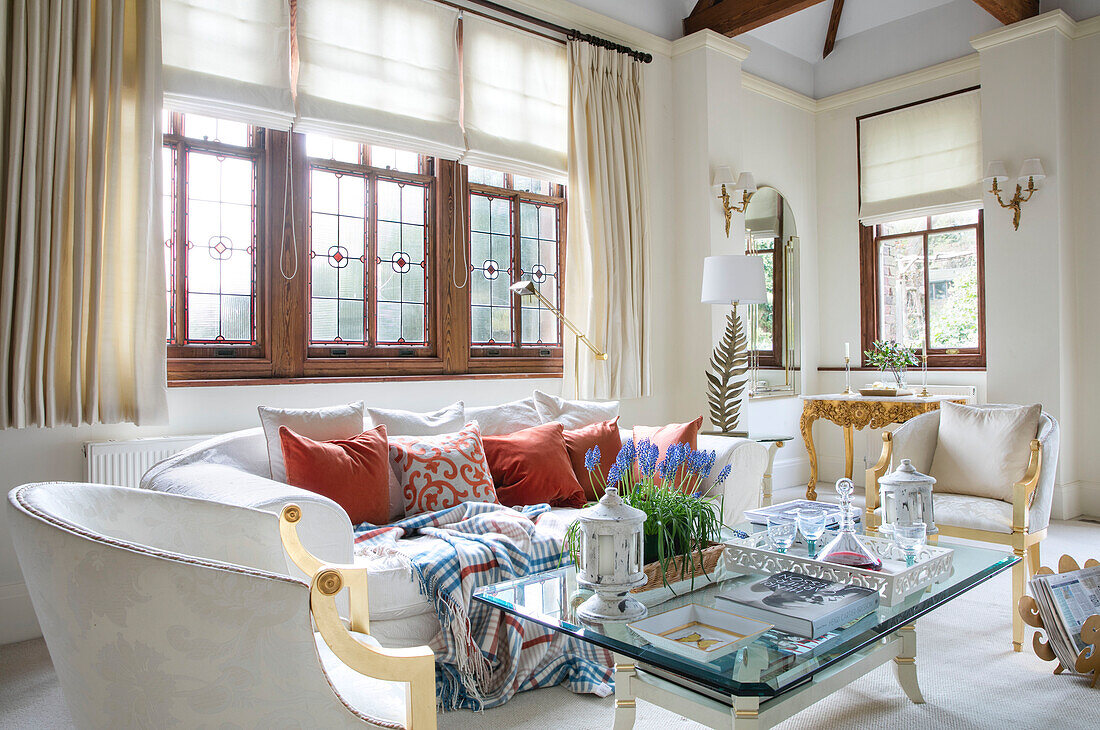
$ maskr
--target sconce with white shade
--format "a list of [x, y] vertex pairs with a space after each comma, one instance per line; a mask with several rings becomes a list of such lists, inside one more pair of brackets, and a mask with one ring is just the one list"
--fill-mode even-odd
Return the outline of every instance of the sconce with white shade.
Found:
[[[749, 172], [743, 172], [735, 179], [729, 166], [721, 166], [716, 168], [712, 180], [712, 187], [721, 190], [717, 198], [722, 202], [725, 219], [725, 232], [729, 238], [732, 212], [744, 213], [751, 198], [757, 189], [753, 174]], [[733, 204], [727, 186], [735, 193], [741, 192], [743, 201], [739, 204]]]
[[990, 193], [994, 195], [1001, 207], [1013, 209], [1013, 224], [1014, 230], [1018, 230], [1021, 214], [1021, 205], [1029, 200], [1038, 188], [1036, 184], [1045, 178], [1045, 172], [1039, 158], [1028, 158], [1023, 162], [1017, 181], [1015, 193], [1007, 203], [1002, 198], [1000, 184], [1007, 182], [1009, 178], [1005, 165], [1002, 161], [992, 161], [988, 163], [986, 175], [983, 181], [990, 184]]
[[755, 255], [724, 255], [705, 257], [701, 299], [702, 303], [732, 305], [732, 309], [727, 318], [726, 328], [722, 341], [715, 347], [707, 373], [710, 419], [714, 428], [727, 435], [745, 435], [744, 431], [737, 431], [741, 401], [747, 382], [745, 376], [749, 369], [748, 344], [737, 310], [738, 304], [758, 304], [766, 301], [766, 291], [763, 258]]

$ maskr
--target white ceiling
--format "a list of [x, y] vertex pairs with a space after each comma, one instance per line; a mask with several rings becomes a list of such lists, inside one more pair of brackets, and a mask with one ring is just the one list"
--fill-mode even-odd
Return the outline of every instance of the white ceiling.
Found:
[[[824, 42], [833, 3], [828, 0], [743, 34], [756, 38], [812, 64], [821, 60]], [[948, 3], [954, 0], [845, 0], [837, 35], [838, 41], [845, 38]]]

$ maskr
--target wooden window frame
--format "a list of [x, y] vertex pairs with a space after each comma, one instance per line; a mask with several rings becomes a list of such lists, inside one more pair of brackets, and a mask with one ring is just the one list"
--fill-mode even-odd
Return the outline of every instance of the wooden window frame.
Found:
[[[786, 251], [786, 244], [779, 235], [772, 239], [772, 249], [751, 248], [745, 252], [750, 255], [773, 254], [773, 304], [772, 348], [768, 350], [752, 350], [756, 354], [758, 368], [783, 368], [783, 355], [785, 304], [784, 278]], [[780, 198], [780, 220], [782, 220], [782, 198]]]
[[[171, 385], [253, 384], [300, 381], [339, 382], [366, 380], [411, 380], [454, 377], [562, 377], [563, 355], [560, 343], [548, 356], [540, 355], [541, 346], [514, 346], [493, 355], [470, 343], [470, 285], [462, 286], [461, 266], [470, 267], [469, 192], [465, 165], [427, 156], [420, 174], [368, 167], [374, 179], [403, 179], [428, 184], [427, 302], [427, 346], [382, 345], [373, 347], [312, 344], [309, 340], [309, 233], [310, 205], [308, 186], [310, 166], [304, 134], [252, 127], [256, 159], [257, 238], [256, 265], [256, 343], [252, 345], [168, 345], [168, 379]], [[559, 303], [563, 304], [566, 238], [566, 205], [562, 186], [554, 186], [555, 197], [511, 190], [502, 191], [515, 199], [514, 246], [518, 255], [519, 201], [559, 204]], [[165, 133], [165, 145], [193, 145], [218, 149], [218, 144]], [[177, 332], [184, 331], [179, 304], [186, 293], [182, 286], [175, 289]], [[174, 220], [177, 266], [181, 250], [183, 215]], [[178, 173], [174, 178], [176, 200], [183, 200], [187, 175]], [[345, 163], [325, 160], [320, 167], [337, 168]], [[288, 280], [281, 273], [297, 266], [297, 275]], [[286, 166], [289, 144], [292, 162], [289, 177]], [[292, 186], [293, 198], [286, 193], [288, 176]], [[514, 322], [518, 323], [519, 307], [514, 307]], [[377, 204], [372, 189], [371, 206]]]
[[[931, 216], [926, 216], [926, 229], [909, 233], [880, 235], [880, 225], [866, 226], [860, 223], [860, 257], [861, 325], [862, 344], [860, 362], [864, 368], [871, 367], [866, 361], [866, 353], [874, 341], [880, 339], [879, 313], [881, 308], [879, 267], [878, 256], [881, 240], [922, 237], [924, 262], [924, 312], [929, 312], [928, 238], [933, 235], [956, 230], [975, 230], [978, 298], [978, 332], [979, 346], [975, 348], [928, 348], [928, 369], [986, 368], [985, 294], [984, 277], [984, 211], [979, 207], [977, 224], [931, 228]], [[924, 341], [930, 344], [930, 317], [924, 316]]]

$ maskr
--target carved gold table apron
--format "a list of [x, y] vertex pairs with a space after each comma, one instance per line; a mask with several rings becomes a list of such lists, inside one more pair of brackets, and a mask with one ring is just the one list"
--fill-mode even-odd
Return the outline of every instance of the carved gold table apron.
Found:
[[861, 430], [866, 427], [881, 428], [891, 424], [900, 424], [916, 416], [939, 408], [942, 402], [947, 401], [964, 404], [967, 399], [957, 396], [932, 396], [923, 398], [915, 396], [887, 397], [866, 397], [858, 395], [829, 394], [802, 396], [804, 403], [800, 426], [810, 462], [810, 475], [806, 495], [807, 499], [816, 500], [816, 485], [818, 473], [817, 456], [813, 440], [812, 425], [818, 418], [824, 418], [843, 428], [845, 449], [845, 476], [851, 479], [853, 471], [853, 448], [854, 430]]

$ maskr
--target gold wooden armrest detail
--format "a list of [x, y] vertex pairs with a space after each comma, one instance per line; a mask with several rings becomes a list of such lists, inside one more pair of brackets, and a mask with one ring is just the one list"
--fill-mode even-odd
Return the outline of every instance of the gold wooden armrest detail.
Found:
[[[314, 576], [324, 569], [332, 566], [319, 559], [303, 547], [297, 532], [297, 523], [303, 518], [300, 506], [291, 503], [284, 506], [280, 513], [279, 520], [280, 535], [285, 551], [297, 567], [308, 576]], [[369, 634], [369, 612], [367, 575], [365, 571], [357, 571], [347, 575], [342, 584], [349, 589], [349, 622], [351, 630]]]
[[436, 730], [435, 660], [433, 651], [427, 646], [399, 649], [391, 649], [369, 645], [359, 640], [348, 631], [338, 613], [334, 597], [347, 585], [366, 584], [366, 568], [326, 565], [313, 576], [310, 588], [310, 606], [318, 631], [333, 653], [347, 666], [367, 676], [385, 681], [409, 683], [406, 695], [406, 730]]
[[1026, 534], [1028, 526], [1028, 511], [1034, 499], [1039, 481], [1042, 464], [1042, 455], [1040, 441], [1033, 438], [1030, 443], [1030, 451], [1029, 462], [1022, 480], [1016, 483], [1013, 488], [1013, 517], [1012, 532], [1018, 534]]
[[[1100, 614], [1088, 617], [1082, 627], [1081, 636], [1086, 648], [1079, 654], [1072, 670], [1083, 675], [1092, 675], [1091, 686], [1096, 688], [1100, 679]], [[1024, 622], [1031, 626], [1048, 632], [1039, 613], [1038, 604], [1032, 596], [1026, 594], [1020, 598], [1017, 609]], [[1033, 648], [1037, 656], [1046, 661], [1058, 661], [1049, 641], [1044, 639], [1041, 633], [1037, 631], [1033, 636]], [[1081, 567], [1070, 555], [1063, 555], [1058, 562], [1058, 573], [1062, 574], [1079, 570]], [[1052, 575], [1055, 571], [1044, 566], [1036, 570], [1036, 575]], [[1094, 559], [1089, 559], [1083, 564], [1085, 568], [1100, 566], [1100, 562]], [[1059, 661], [1054, 670], [1054, 674], [1060, 674], [1067, 669]]]
[[878, 480], [885, 475], [891, 462], [893, 445], [892, 432], [885, 430], [882, 434], [883, 448], [879, 459], [873, 467], [866, 469], [865, 490], [866, 509], [864, 523], [864, 529], [872, 532], [877, 525], [877, 517], [874, 513], [878, 506]]

